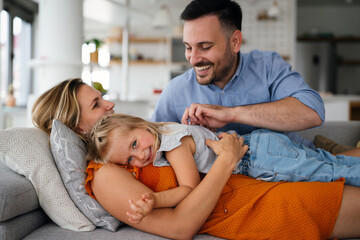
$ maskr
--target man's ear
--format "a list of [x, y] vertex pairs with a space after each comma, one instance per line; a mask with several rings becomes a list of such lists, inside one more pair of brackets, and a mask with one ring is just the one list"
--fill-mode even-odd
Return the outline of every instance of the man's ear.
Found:
[[230, 40], [231, 48], [234, 53], [238, 53], [240, 50], [240, 48], [242, 44], [242, 32], [240, 30], [236, 30], [233, 34]]

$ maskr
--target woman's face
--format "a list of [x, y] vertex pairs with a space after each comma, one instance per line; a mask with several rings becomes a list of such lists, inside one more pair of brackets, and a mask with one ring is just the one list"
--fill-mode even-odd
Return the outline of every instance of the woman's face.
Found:
[[102, 116], [114, 113], [113, 106], [114, 108], [114, 103], [103, 99], [100, 92], [93, 88], [83, 83], [80, 87], [77, 93], [77, 98], [80, 108], [80, 119], [76, 131], [81, 134], [89, 133], [92, 127]]

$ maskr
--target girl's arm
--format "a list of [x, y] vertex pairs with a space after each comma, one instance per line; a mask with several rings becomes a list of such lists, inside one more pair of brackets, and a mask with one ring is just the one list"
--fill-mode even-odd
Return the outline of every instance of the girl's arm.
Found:
[[186, 136], [181, 139], [182, 144], [176, 148], [172, 150], [165, 153], [166, 159], [168, 160], [176, 175], [179, 187], [165, 191], [154, 193], [155, 199], [154, 208], [170, 207], [174, 207], [190, 193], [200, 182], [200, 177], [193, 155], [196, 151], [195, 142], [191, 136]]
[[218, 157], [213, 166], [206, 176], [194, 190], [182, 201], [174, 208], [167, 208], [155, 209], [138, 224], [131, 223], [126, 213], [130, 211], [129, 203], [129, 199], [140, 199], [143, 193], [153, 192], [144, 185], [136, 180], [132, 175], [124, 169], [111, 165], [104, 166], [95, 172], [92, 184], [92, 189], [98, 201], [108, 212], [121, 221], [140, 230], [173, 239], [188, 239], [195, 235], [199, 229], [204, 223], [212, 211], [216, 204], [220, 195], [236, 164], [241, 158], [247, 150], [247, 146], [243, 146], [243, 139], [238, 140], [236, 134], [230, 134], [224, 133], [219, 135], [221, 141], [216, 141], [206, 140], [207, 145], [212, 148]]

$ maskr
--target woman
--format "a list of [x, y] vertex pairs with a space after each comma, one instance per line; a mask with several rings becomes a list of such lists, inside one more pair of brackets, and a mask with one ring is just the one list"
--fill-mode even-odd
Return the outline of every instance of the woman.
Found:
[[[222, 141], [214, 142], [210, 141], [209, 145], [218, 153], [218, 157], [213, 166], [197, 187], [174, 208], [167, 208], [157, 209], [147, 216], [138, 224], [134, 223], [128, 219], [127, 212], [131, 212], [129, 205], [129, 199], [140, 199], [143, 194], [152, 190], [134, 178], [132, 174], [126, 170], [115, 165], [107, 165], [94, 169], [94, 177], [91, 183], [92, 191], [99, 202], [105, 209], [120, 220], [140, 230], [175, 239], [190, 238], [199, 231], [226, 238], [260, 239], [269, 238], [284, 238], [289, 237], [305, 239], [346, 238], [360, 236], [360, 189], [352, 186], [343, 186], [343, 182], [321, 183], [269, 183], [255, 180], [239, 175], [230, 175], [241, 154], [242, 144], [235, 135], [225, 134]], [[105, 114], [112, 113], [113, 104], [102, 99], [100, 93], [88, 86], [83, 84], [80, 79], [71, 79], [61, 83], [45, 93], [36, 102], [33, 109], [33, 121], [40, 128], [50, 133], [52, 119], [57, 118], [83, 138], [94, 123]], [[225, 217], [227, 221], [217, 222], [220, 217]], [[233, 223], [239, 221], [237, 225]]]
[[32, 118], [34, 125], [49, 134], [51, 133], [53, 119], [57, 119], [74, 131], [84, 140], [87, 132], [89, 132], [96, 121], [106, 114], [114, 113], [113, 109], [114, 105], [112, 102], [104, 100], [100, 92], [91, 87], [78, 78], [65, 80], [42, 94], [35, 102], [32, 111]]

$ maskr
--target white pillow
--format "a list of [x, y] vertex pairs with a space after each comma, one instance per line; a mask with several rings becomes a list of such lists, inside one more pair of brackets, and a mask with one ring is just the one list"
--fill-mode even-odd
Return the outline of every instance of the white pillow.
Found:
[[76, 231], [91, 231], [96, 228], [79, 210], [70, 198], [63, 184], [51, 154], [49, 142], [49, 136], [41, 130], [34, 128], [13, 128], [11, 129], [0, 130], [0, 151], [2, 158], [6, 165], [14, 171], [24, 176], [31, 181], [38, 195], [40, 205], [49, 217], [60, 227]]
[[104, 228], [110, 231], [116, 231], [122, 223], [103, 209], [101, 205], [86, 192], [85, 187], [86, 172], [85, 171], [87, 166], [85, 159], [87, 151], [84, 142], [71, 130], [58, 120], [53, 120], [52, 129], [50, 137], [51, 150], [56, 164], [64, 184], [71, 198], [84, 215], [97, 226]]

